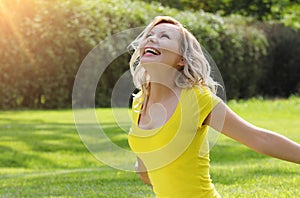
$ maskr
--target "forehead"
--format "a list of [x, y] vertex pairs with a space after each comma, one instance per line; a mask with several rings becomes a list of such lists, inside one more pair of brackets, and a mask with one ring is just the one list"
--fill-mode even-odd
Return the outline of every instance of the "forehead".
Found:
[[159, 24], [153, 27], [150, 32], [160, 33], [161, 32], [165, 32], [171, 34], [177, 35], [179, 38], [180, 34], [180, 31], [179, 27], [173, 24], [167, 23], [162, 23], [160, 24]]

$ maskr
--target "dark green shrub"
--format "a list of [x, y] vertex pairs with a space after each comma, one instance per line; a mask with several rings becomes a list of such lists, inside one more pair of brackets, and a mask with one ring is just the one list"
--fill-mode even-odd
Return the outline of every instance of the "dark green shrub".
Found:
[[284, 26], [280, 24], [263, 24], [262, 28], [263, 28], [267, 36], [269, 44], [267, 61], [263, 67], [263, 72], [264, 72], [259, 85], [261, 95], [264, 95], [269, 97], [278, 96], [283, 97], [287, 97], [292, 94], [299, 93], [300, 89], [300, 65], [299, 67], [300, 59], [300, 32]]

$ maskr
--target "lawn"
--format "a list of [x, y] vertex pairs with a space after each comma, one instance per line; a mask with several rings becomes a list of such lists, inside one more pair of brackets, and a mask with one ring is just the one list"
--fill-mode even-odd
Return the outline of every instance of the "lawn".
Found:
[[[73, 110], [24, 110], [20, 111], [0, 111], [0, 197], [138, 197], [154, 197], [151, 189], [141, 183], [135, 173], [112, 168], [96, 159], [88, 150], [82, 142], [74, 124]], [[211, 174], [216, 188], [223, 197], [256, 197], [260, 198], [273, 197], [300, 197], [300, 170], [298, 165], [264, 156], [256, 153], [228, 138], [221, 136], [211, 152]], [[292, 97], [287, 100], [269, 100], [265, 101], [255, 99], [244, 101], [228, 101], [229, 106], [241, 116], [252, 123], [278, 132], [300, 143], [300, 97]], [[128, 149], [126, 134], [115, 125], [109, 109], [97, 109], [97, 114], [106, 133], [115, 143], [124, 149]]]

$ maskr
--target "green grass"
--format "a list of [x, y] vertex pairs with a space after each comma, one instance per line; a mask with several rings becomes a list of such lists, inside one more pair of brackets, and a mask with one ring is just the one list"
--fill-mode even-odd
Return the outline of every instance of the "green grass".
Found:
[[[75, 127], [72, 110], [51, 110], [45, 111], [26, 110], [22, 111], [0, 111], [0, 197], [154, 197], [151, 189], [141, 183], [135, 173], [113, 169], [97, 160], [87, 149], [82, 142]], [[255, 153], [244, 146], [224, 136], [220, 136], [218, 142], [211, 151], [211, 174], [215, 185], [219, 193], [224, 197], [256, 197], [260, 198], [271, 197], [300, 197], [300, 170], [298, 165], [274, 159]], [[254, 99], [246, 101], [229, 101], [230, 107], [245, 119], [256, 125], [276, 131], [300, 143], [300, 98], [292, 97], [288, 100], [281, 100], [265, 101]], [[109, 113], [109, 109], [97, 109], [97, 114], [108, 136], [119, 146], [128, 149], [126, 134], [113, 124], [113, 118]]]

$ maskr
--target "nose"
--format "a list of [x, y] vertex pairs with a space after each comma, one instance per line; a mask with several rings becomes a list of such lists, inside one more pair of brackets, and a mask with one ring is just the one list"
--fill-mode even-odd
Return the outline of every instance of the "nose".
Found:
[[155, 36], [149, 36], [147, 39], [148, 42], [157, 43], [157, 40]]

